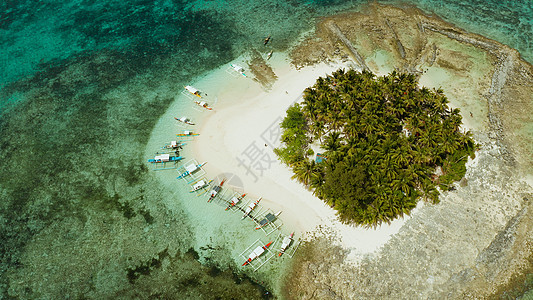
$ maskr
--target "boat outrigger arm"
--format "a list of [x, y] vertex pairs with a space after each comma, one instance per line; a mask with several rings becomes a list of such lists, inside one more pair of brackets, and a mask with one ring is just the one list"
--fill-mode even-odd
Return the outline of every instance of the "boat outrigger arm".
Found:
[[192, 94], [196, 96], [201, 98], [201, 95], [199, 90], [191, 86], [185, 86], [184, 88]]
[[241, 265], [244, 266], [248, 264], [253, 260], [263, 254], [268, 247], [272, 244], [272, 241], [270, 242], [264, 246], [259, 246], [251, 252], [249, 258]]

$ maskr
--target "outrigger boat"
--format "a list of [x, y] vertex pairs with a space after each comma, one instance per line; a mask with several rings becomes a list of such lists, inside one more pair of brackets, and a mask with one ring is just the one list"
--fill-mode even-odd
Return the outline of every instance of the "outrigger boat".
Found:
[[240, 66], [231, 64], [230, 65], [235, 71], [239, 73], [245, 77], [247, 77], [247, 76], [244, 72], [244, 68]]
[[191, 122], [191, 120], [186, 117], [182, 117], [180, 118], [174, 117], [177, 121], [190, 125], [195, 125], [195, 124]]
[[209, 110], [212, 110], [212, 107], [209, 107], [207, 103], [203, 101], [195, 101], [195, 103], [199, 106]]
[[273, 243], [271, 242], [270, 242], [264, 246], [259, 246], [251, 252], [248, 259], [241, 265], [244, 266], [250, 263], [250, 262], [258, 257], [263, 254], [268, 247]]
[[246, 193], [243, 194], [239, 197], [232, 197], [232, 198], [227, 208], [225, 209], [226, 211], [240, 202], [246, 195]]
[[262, 198], [261, 196], [259, 199], [254, 202], [250, 203], [246, 209], [245, 208], [245, 212], [242, 218], [242, 219], [246, 218], [257, 205], [260, 201]]
[[214, 186], [212, 190], [211, 189], [210, 198], [209, 197], [208, 202], [210, 202], [215, 198], [222, 188], [223, 185], [226, 179], [225, 179], [221, 181], [221, 182], [218, 186]]
[[161, 154], [155, 156], [154, 159], [149, 159], [148, 162], [153, 163], [160, 163], [171, 162], [175, 162], [179, 161], [183, 159], [181, 156], [171, 156], [168, 154]]
[[270, 41], [271, 37], [271, 35], [268, 36], [268, 37], [264, 39], [264, 45], [265, 45]]
[[208, 186], [213, 180], [211, 180], [208, 182], [205, 180], [203, 179], [199, 181], [192, 186], [192, 190], [189, 192], [191, 193], [195, 192], [204, 188]]
[[281, 211], [279, 211], [279, 212], [275, 214], [269, 213], [259, 222], [259, 226], [255, 228], [256, 230], [262, 228], [268, 224], [276, 220], [276, 219], [281, 213]]
[[291, 234], [287, 236], [283, 239], [280, 252], [278, 256], [281, 256], [290, 245], [293, 239], [294, 232], [291, 233]]
[[180, 149], [186, 144], [179, 142], [175, 141], [171, 141], [170, 143], [162, 147], [162, 149], [172, 149], [172, 150], [176, 149]]
[[205, 162], [197, 165], [195, 164], [191, 164], [187, 166], [185, 166], [185, 169], [186, 171], [182, 173], [182, 174], [177, 177], [177, 179], [181, 179], [191, 174], [200, 168], [208, 162]]
[[198, 136], [201, 134], [195, 134], [194, 132], [190, 131], [184, 131], [184, 133], [178, 134], [175, 135], [178, 137], [194, 136]]
[[191, 86], [185, 86], [184, 88], [189, 92], [194, 95], [201, 98], [201, 95], [199, 90]]

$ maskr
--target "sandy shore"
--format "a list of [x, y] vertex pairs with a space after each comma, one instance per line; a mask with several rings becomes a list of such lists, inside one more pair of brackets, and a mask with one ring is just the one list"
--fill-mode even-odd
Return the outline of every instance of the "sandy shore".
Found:
[[272, 149], [279, 146], [280, 129], [279, 124], [284, 116], [286, 109], [296, 101], [301, 100], [301, 94], [306, 87], [313, 85], [316, 79], [346, 65], [324, 63], [297, 70], [282, 58], [271, 65], [278, 78], [270, 90], [263, 90], [260, 84], [244, 77], [229, 79], [225, 89], [221, 89], [215, 109], [202, 117], [199, 129], [200, 137], [192, 144], [194, 156], [198, 161], [208, 161], [205, 169], [210, 177], [228, 178], [230, 185], [241, 187], [252, 197], [263, 197], [261, 205], [274, 211], [282, 211], [280, 218], [284, 224], [284, 231], [296, 231], [302, 234], [309, 233], [318, 228], [326, 228], [336, 232], [340, 243], [344, 248], [352, 250], [352, 254], [366, 254], [374, 251], [387, 242], [391, 235], [398, 231], [405, 220], [397, 220], [390, 225], [385, 225], [375, 230], [358, 228], [341, 224], [336, 218], [334, 211], [299, 183], [291, 179], [292, 171], [278, 160]]

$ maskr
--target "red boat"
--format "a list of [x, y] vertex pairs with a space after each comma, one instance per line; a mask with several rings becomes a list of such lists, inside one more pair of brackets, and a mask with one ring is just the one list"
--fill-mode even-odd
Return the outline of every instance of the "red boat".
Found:
[[223, 179], [219, 185], [214, 187], [213, 188], [211, 191], [209, 200], [207, 201], [210, 202], [215, 198], [222, 188], [223, 185], [226, 179]]
[[226, 211], [237, 204], [238, 203], [246, 196], [246, 193], [243, 194], [239, 197], [232, 197], [231, 201], [226, 209], [225, 209]]
[[263, 254], [266, 249], [272, 244], [272, 241], [270, 242], [264, 246], [259, 246], [255, 249], [252, 252], [249, 257], [242, 265], [243, 266], [247, 265], [248, 264], [253, 260]]

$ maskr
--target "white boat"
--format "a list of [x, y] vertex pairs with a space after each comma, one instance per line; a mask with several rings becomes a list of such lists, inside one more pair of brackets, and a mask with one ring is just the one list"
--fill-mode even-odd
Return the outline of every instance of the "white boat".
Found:
[[266, 214], [264, 218], [260, 221], [258, 227], [254, 228], [257, 230], [262, 228], [268, 224], [269, 224], [277, 219], [277, 218], [281, 213], [281, 211], [277, 212], [279, 213], [274, 214], [270, 213]]
[[191, 86], [185, 86], [184, 88], [189, 92], [194, 95], [201, 98], [201, 95], [199, 90]]
[[212, 107], [208, 107], [210, 106], [204, 101], [195, 101], [195, 103], [199, 106], [209, 110], [212, 110]]
[[208, 186], [213, 180], [212, 180], [208, 182], [205, 180], [203, 179], [199, 181], [192, 186], [192, 190], [189, 192], [191, 193], [195, 192], [199, 190]]
[[197, 165], [195, 164], [194, 163], [187, 166], [185, 166], [185, 172], [184, 172], [176, 178], [179, 179], [180, 179], [185, 177], [193, 173], [207, 163], [205, 162]]
[[240, 66], [232, 64], [230, 64], [230, 65], [235, 71], [239, 73], [245, 77], [247, 77], [245, 73], [244, 72], [244, 68]]
[[259, 199], [254, 202], [250, 203], [246, 209], [245, 208], [245, 212], [242, 218], [243, 219], [247, 217], [257, 205], [260, 201], [262, 198], [261, 196]]
[[225, 210], [227, 210], [239, 203], [246, 195], [247, 194], [242, 194], [241, 196], [237, 197], [234, 196], [230, 201], [230, 202], [228, 206]]
[[251, 252], [248, 259], [244, 262], [242, 266], [244, 266], [250, 263], [250, 262], [258, 257], [263, 254], [268, 247], [273, 243], [271, 242], [270, 242], [264, 246], [259, 246]]
[[191, 120], [186, 117], [184, 117], [178, 118], [174, 117], [177, 121], [190, 125], [195, 125]]
[[279, 255], [280, 257], [290, 245], [293, 239], [294, 232], [292, 232], [292, 233], [284, 238], [282, 242], [281, 249]]
[[273, 53], [273, 51], [270, 51], [267, 55], [267, 59], [268, 61], [271, 57]]

